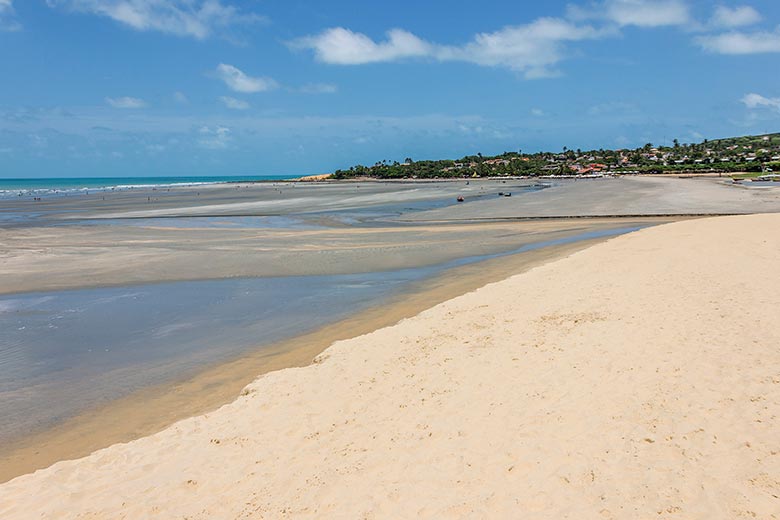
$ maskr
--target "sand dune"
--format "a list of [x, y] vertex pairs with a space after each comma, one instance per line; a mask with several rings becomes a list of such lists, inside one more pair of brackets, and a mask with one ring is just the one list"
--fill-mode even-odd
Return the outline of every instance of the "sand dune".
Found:
[[236, 401], [212, 413], [179, 422], [163, 432], [24, 476], [0, 486], [0, 518], [443, 518], [778, 518], [780, 509], [780, 327], [780, 279], [776, 276], [780, 247], [780, 214], [685, 221], [648, 229], [610, 241], [444, 303], [391, 327], [333, 345], [312, 366], [269, 373], [251, 384]]

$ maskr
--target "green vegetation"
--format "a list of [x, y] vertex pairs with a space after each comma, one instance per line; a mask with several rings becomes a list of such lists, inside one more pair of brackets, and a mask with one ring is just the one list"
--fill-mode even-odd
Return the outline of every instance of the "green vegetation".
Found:
[[557, 175], [580, 176], [627, 173], [744, 172], [759, 175], [768, 171], [780, 172], [780, 133], [764, 135], [736, 137], [683, 145], [675, 138], [672, 146], [655, 147], [650, 142], [640, 148], [612, 150], [572, 150], [566, 147], [560, 152], [542, 152], [527, 154], [521, 151], [504, 153], [496, 156], [471, 155], [455, 160], [429, 160], [417, 161], [407, 158], [403, 162], [382, 160], [371, 166], [356, 165], [346, 170], [337, 170], [333, 176], [338, 179], [364, 177], [389, 179], [424, 178], [454, 178]]

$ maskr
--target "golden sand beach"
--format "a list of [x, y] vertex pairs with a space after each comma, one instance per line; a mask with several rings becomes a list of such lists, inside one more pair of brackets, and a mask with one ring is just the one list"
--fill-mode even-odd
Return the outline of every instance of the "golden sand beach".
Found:
[[237, 400], [213, 412], [184, 420], [156, 434], [22, 476], [0, 486], [0, 518], [518, 518], [777, 518], [780, 510], [780, 325], [775, 318], [780, 299], [776, 270], [780, 246], [780, 214], [688, 220], [647, 229], [613, 239], [447, 301], [395, 325], [333, 344], [309, 366], [267, 373], [245, 388]]

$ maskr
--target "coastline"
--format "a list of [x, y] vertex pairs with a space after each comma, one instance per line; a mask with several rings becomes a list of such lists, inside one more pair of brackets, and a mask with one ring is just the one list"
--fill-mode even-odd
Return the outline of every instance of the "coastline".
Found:
[[[648, 178], [562, 182], [546, 190], [521, 192], [524, 183], [440, 181], [333, 182], [301, 183], [295, 189], [272, 185], [244, 186], [213, 185], [201, 192], [183, 187], [161, 196], [159, 205], [170, 218], [114, 221], [104, 219], [112, 213], [160, 213], [142, 190], [105, 197], [74, 197], [42, 204], [54, 213], [54, 219], [0, 230], [0, 243], [8, 252], [0, 266], [0, 296], [39, 291], [107, 287], [194, 280], [220, 280], [238, 277], [274, 277], [352, 273], [369, 268], [383, 271], [440, 264], [468, 256], [502, 255], [524, 244], [555, 239], [582, 232], [630, 225], [631, 221], [653, 223], [690, 218], [705, 212], [750, 212], [780, 210], [780, 192], [773, 190], [758, 194], [710, 180], [656, 179]], [[38, 431], [0, 451], [0, 481], [119, 442], [126, 442], [161, 430], [176, 421], [212, 410], [230, 401], [258, 375], [285, 368], [305, 366], [330, 344], [386, 327], [437, 304], [529, 268], [535, 258], [553, 259], [553, 252], [574, 251], [597, 240], [489, 260], [455, 269], [351, 318], [286, 341], [263, 346], [253, 354], [219, 361], [213, 368], [190, 370], [187, 374], [89, 410], [47, 431]], [[219, 209], [219, 217], [194, 217], [205, 204]], [[455, 193], [473, 193], [475, 202], [453, 204]], [[426, 209], [415, 202], [435, 199], [451, 202]], [[231, 216], [248, 202], [255, 217]], [[306, 214], [316, 196], [317, 208], [331, 213]], [[354, 219], [356, 205], [370, 217], [365, 220]], [[57, 223], [56, 215], [75, 217], [73, 223]], [[516, 193], [509, 199], [497, 195], [508, 187]], [[552, 212], [561, 210], [573, 218], [560, 219]], [[616, 218], [596, 218], [605, 209]], [[78, 219], [96, 218], [92, 225]], [[338, 220], [344, 210], [348, 219]]]
[[609, 240], [439, 304], [397, 324], [332, 345], [309, 367], [272, 372], [250, 384], [238, 399], [210, 413], [181, 421], [161, 432], [12, 480], [0, 486], [0, 514], [10, 520], [55, 511], [72, 515], [144, 517], [153, 514], [193, 517], [299, 516], [505, 516], [520, 510], [532, 517], [633, 518], [770, 516], [776, 511], [780, 463], [776, 455], [777, 424], [772, 418], [780, 411], [777, 374], [780, 358], [775, 348], [780, 326], [763, 313], [780, 304], [778, 282], [763, 275], [776, 264], [780, 238], [771, 232], [780, 222], [780, 214], [691, 220], [660, 226]]
[[504, 278], [565, 256], [610, 238], [604, 237], [548, 247], [452, 268], [420, 283], [416, 287], [369, 308], [347, 319], [327, 325], [309, 333], [271, 344], [170, 383], [152, 386], [78, 415], [53, 428], [27, 436], [24, 440], [0, 448], [0, 483], [61, 461], [85, 456], [94, 451], [114, 444], [127, 442], [162, 430], [177, 421], [211, 411], [234, 400], [245, 386], [263, 374], [288, 368], [306, 366], [334, 342], [353, 338], [396, 323], [438, 304]]

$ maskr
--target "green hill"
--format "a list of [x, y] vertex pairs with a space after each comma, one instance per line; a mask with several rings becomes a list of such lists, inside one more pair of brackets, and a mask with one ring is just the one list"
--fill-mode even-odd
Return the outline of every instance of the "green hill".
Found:
[[565, 147], [561, 152], [539, 152], [535, 153], [509, 152], [494, 156], [471, 155], [456, 159], [414, 161], [409, 157], [403, 162], [382, 160], [371, 166], [357, 165], [345, 170], [338, 170], [333, 174], [336, 179], [363, 177], [390, 179], [413, 178], [461, 178], [503, 176], [530, 176], [553, 175], [579, 176], [627, 173], [702, 172], [756, 172], [780, 170], [780, 133], [734, 137], [681, 145], [676, 139], [673, 145], [656, 147], [651, 142], [637, 149], [597, 150], [572, 150]]

